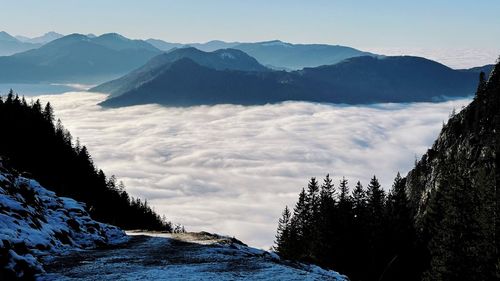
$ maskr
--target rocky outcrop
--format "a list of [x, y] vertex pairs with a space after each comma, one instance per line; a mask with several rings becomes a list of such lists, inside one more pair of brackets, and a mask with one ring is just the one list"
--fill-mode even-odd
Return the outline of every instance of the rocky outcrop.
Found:
[[488, 280], [493, 277], [484, 272], [496, 272], [496, 277], [499, 278], [499, 240], [500, 168], [500, 63], [498, 63], [487, 81], [481, 79], [474, 100], [457, 114], [453, 113], [434, 144], [407, 175], [407, 192], [415, 214], [416, 226], [429, 251], [431, 259], [425, 280], [449, 280], [441, 277], [461, 273], [461, 280]]
[[118, 228], [95, 221], [91, 218], [85, 209], [85, 205], [70, 198], [58, 197], [55, 193], [44, 188], [38, 182], [27, 177], [22, 176], [13, 170], [3, 167], [0, 159], [0, 280], [31, 279], [36, 274], [44, 271], [41, 261], [41, 257], [65, 250], [79, 248], [90, 248], [123, 242], [127, 239], [124, 232]]
[[442, 171], [450, 161], [457, 163], [457, 168], [467, 177], [471, 179], [475, 178], [477, 169], [486, 170], [488, 177], [487, 181], [495, 185], [497, 179], [494, 175], [498, 174], [498, 160], [500, 128], [500, 68], [497, 64], [488, 81], [478, 87], [478, 92], [474, 100], [458, 114], [453, 114], [447, 124], [443, 125], [443, 129], [434, 144], [408, 174], [407, 179], [407, 188], [410, 197], [419, 216], [424, 216], [430, 193], [435, 190], [440, 188], [439, 184], [442, 177]]

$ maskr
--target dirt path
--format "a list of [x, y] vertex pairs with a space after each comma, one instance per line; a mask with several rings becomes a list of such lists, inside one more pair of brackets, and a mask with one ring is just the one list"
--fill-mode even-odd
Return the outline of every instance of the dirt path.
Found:
[[38, 280], [202, 280], [257, 280], [337, 280], [337, 279], [284, 264], [276, 260], [273, 256], [266, 252], [250, 248], [226, 238], [221, 240], [216, 237], [190, 234], [185, 234], [171, 237], [159, 237], [143, 235], [135, 235], [126, 243], [116, 247], [101, 249], [77, 251], [62, 255], [47, 258], [45, 267], [47, 274], [40, 276]]

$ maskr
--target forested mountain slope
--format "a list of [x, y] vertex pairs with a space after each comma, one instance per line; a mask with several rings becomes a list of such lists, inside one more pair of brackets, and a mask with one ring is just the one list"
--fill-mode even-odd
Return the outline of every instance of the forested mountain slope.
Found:
[[62, 125], [60, 121], [54, 122], [54, 114], [49, 102], [43, 108], [38, 100], [28, 104], [25, 99], [12, 94], [0, 99], [0, 117], [2, 121], [0, 143], [0, 156], [15, 169], [26, 173], [45, 187], [55, 192], [60, 196], [67, 196], [86, 203], [87, 209], [93, 218], [103, 222], [112, 224], [127, 229], [140, 229], [171, 230], [171, 225], [152, 210], [145, 201], [129, 197], [122, 184], [116, 182], [115, 176], [106, 176], [102, 170], [97, 169], [86, 147], [80, 144], [78, 140], [74, 140], [71, 135]]
[[[192, 47], [188, 47], [174, 50], [154, 57], [143, 66], [120, 78], [102, 84], [89, 90], [90, 91], [110, 93], [112, 97], [121, 95], [134, 90], [147, 83], [157, 78], [170, 68], [172, 67], [172, 64], [181, 59], [189, 59], [201, 66], [207, 67], [211, 69], [219, 70], [246, 71], [271, 71], [260, 64], [252, 57], [241, 51], [233, 49], [222, 49], [211, 52], [204, 52]], [[195, 81], [196, 77], [196, 72], [191, 73], [184, 73], [186, 77]]]
[[473, 101], [459, 113], [451, 117], [434, 144], [407, 176], [407, 190], [413, 208], [416, 212], [416, 225], [427, 244], [431, 260], [423, 280], [498, 280], [500, 276], [500, 118], [500, 63], [498, 63], [488, 79], [483, 76]]
[[347, 59], [337, 64], [304, 69], [292, 72], [280, 71], [272, 71], [264, 67], [251, 57], [240, 51], [228, 49], [209, 53], [190, 48], [178, 49], [154, 58], [142, 67], [118, 79], [100, 85], [90, 90], [112, 94], [101, 105], [113, 107], [152, 103], [173, 106], [182, 106], [224, 104], [256, 105], [286, 101], [302, 101], [355, 104], [365, 104], [387, 102], [413, 102], [441, 100], [450, 97], [473, 96], [479, 75], [474, 71], [463, 71], [455, 70], [433, 61], [417, 57], [401, 56], [378, 58], [364, 56]]

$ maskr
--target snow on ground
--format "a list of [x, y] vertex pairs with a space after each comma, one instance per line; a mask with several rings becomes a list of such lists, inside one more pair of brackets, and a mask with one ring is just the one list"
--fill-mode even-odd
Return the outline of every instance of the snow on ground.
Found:
[[205, 232], [176, 234], [132, 232], [128, 233], [131, 238], [129, 242], [113, 249], [102, 249], [79, 251], [71, 253], [65, 253], [51, 258], [47, 265], [47, 273], [38, 277], [40, 281], [52, 280], [95, 280], [96, 276], [103, 280], [235, 280], [347, 280], [347, 278], [333, 271], [324, 270], [316, 266], [281, 261], [276, 254], [249, 247], [235, 239]]
[[58, 197], [55, 193], [44, 188], [36, 181], [22, 176], [3, 167], [0, 158], [0, 280], [29, 279], [35, 277], [39, 280], [156, 280], [215, 280], [348, 280], [334, 271], [324, 270], [316, 266], [280, 260], [277, 254], [249, 247], [237, 239], [204, 232], [179, 234], [130, 232], [128, 236], [121, 230], [116, 227], [93, 221], [85, 210], [85, 205], [70, 198]]
[[0, 279], [26, 278], [38, 272], [44, 272], [40, 260], [41, 256], [53, 253], [72, 249], [91, 248], [102, 245], [115, 244], [128, 240], [124, 232], [116, 227], [94, 221], [84, 209], [85, 205], [69, 198], [57, 197], [55, 193], [46, 189], [34, 180], [23, 177], [5, 169], [0, 161]]

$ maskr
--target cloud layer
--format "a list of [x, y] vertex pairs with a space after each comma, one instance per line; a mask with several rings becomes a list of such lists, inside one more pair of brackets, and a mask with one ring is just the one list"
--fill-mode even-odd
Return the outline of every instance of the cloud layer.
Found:
[[421, 155], [432, 143], [453, 108], [460, 109], [469, 100], [457, 100], [440, 103], [398, 104], [383, 104], [372, 106], [346, 106], [296, 102], [250, 107], [227, 105], [172, 108], [150, 105], [113, 109], [103, 109], [95, 104], [106, 98], [103, 94], [74, 92], [60, 95], [41, 96], [42, 100], [49, 101], [54, 105], [56, 114], [75, 137], [88, 147], [97, 165], [109, 175], [114, 174], [124, 182], [132, 195], [147, 199], [156, 210], [175, 222], [183, 223], [190, 230], [205, 230], [235, 236], [252, 245], [267, 248], [272, 244], [277, 220], [285, 205], [293, 206], [301, 188], [306, 186], [309, 177], [323, 177], [327, 172], [335, 176], [336, 184], [341, 176], [346, 176], [352, 185], [359, 179], [364, 185], [373, 174], [377, 175], [386, 189], [390, 188], [391, 182], [398, 170], [405, 174], [412, 166], [416, 156]]
[[370, 51], [374, 53], [394, 56], [399, 55], [406, 55], [419, 56], [434, 60], [455, 69], [464, 69], [486, 65], [495, 63], [500, 54], [500, 48], [492, 48], [488, 49], [484, 48], [419, 48], [383, 48], [369, 47], [362, 50]]

